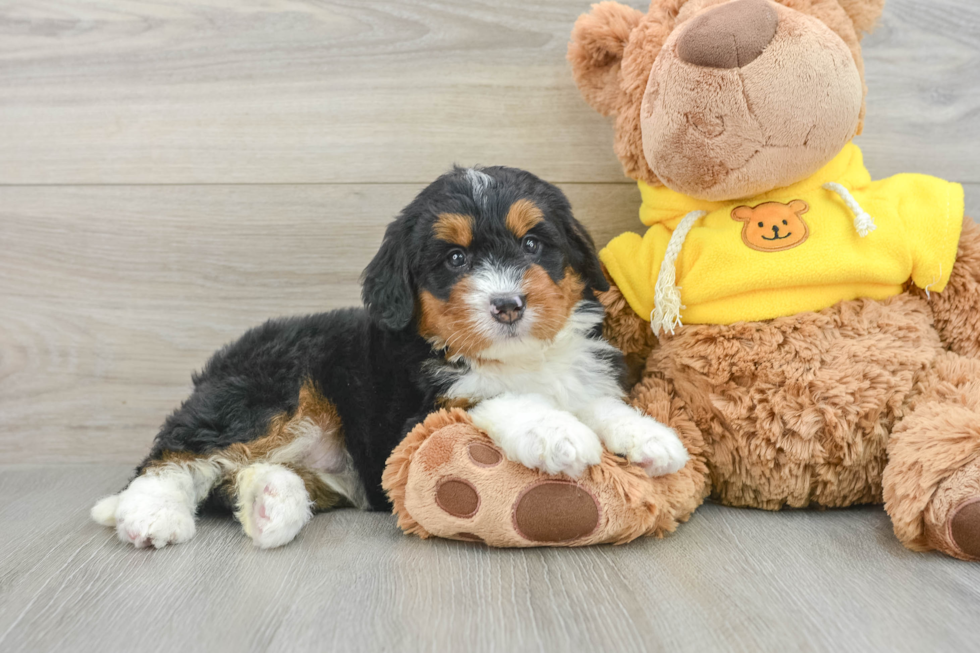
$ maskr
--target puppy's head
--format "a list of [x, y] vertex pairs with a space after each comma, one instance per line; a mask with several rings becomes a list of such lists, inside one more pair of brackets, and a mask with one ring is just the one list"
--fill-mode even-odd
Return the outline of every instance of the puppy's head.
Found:
[[592, 298], [594, 291], [608, 289], [590, 235], [572, 215], [568, 201], [559, 189], [527, 172], [502, 166], [479, 169], [454, 169], [423, 190], [389, 227], [380, 250], [364, 272], [362, 298], [373, 319], [386, 330], [415, 329], [438, 348], [446, 348], [450, 356], [479, 357], [495, 350], [518, 349], [521, 343], [551, 341], [565, 325], [579, 301]]

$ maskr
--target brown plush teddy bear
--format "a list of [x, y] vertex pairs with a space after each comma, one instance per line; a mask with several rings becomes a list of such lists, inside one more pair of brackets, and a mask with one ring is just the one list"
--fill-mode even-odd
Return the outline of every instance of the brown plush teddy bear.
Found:
[[505, 461], [462, 412], [434, 416], [394, 452], [385, 480], [404, 528], [413, 532], [513, 546], [626, 541], [641, 534], [662, 535], [686, 519], [706, 496], [729, 505], [771, 509], [884, 502], [899, 540], [913, 550], [935, 549], [964, 560], [980, 560], [980, 228], [963, 215], [962, 187], [919, 174], [872, 181], [852, 140], [862, 130], [865, 91], [860, 39], [880, 15], [885, 0], [655, 0], [646, 13], [612, 2], [599, 3], [576, 23], [568, 53], [574, 76], [587, 102], [615, 120], [615, 149], [627, 174], [640, 184], [645, 235], [622, 234], [600, 253], [613, 287], [604, 295], [606, 336], [642, 367], [642, 377], [632, 392], [633, 404], [674, 428], [688, 447], [692, 460], [677, 474], [648, 480], [611, 455], [577, 482], [549, 477]]

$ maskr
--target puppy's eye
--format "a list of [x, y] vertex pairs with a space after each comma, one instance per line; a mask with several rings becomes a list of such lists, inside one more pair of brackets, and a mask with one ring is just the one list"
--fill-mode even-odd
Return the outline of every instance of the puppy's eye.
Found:
[[465, 252], [459, 249], [454, 249], [447, 255], [446, 262], [451, 268], [458, 269], [464, 267], [467, 263], [467, 257]]
[[522, 247], [524, 251], [530, 254], [537, 254], [541, 249], [541, 242], [533, 236], [527, 236], [522, 241]]
[[788, 223], [787, 220], [783, 220], [782, 223], [784, 226], [789, 224]]
[[763, 222], [759, 222], [758, 224], [758, 228], [759, 226], [760, 228], [764, 227], [764, 223]]

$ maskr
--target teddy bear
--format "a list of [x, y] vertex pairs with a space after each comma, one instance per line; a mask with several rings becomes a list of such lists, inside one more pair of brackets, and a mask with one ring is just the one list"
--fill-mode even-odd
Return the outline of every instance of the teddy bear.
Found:
[[599, 253], [611, 286], [600, 298], [606, 310], [604, 333], [632, 362], [639, 377], [629, 395], [634, 406], [675, 429], [690, 452], [690, 461], [677, 474], [649, 479], [610, 453], [580, 479], [554, 477], [508, 462], [462, 411], [433, 415], [404, 441], [391, 457], [384, 482], [405, 531], [507, 546], [570, 545], [627, 541], [641, 535], [663, 536], [688, 519], [706, 498], [726, 505], [770, 510], [883, 503], [900, 542], [913, 551], [936, 550], [962, 560], [980, 560], [980, 227], [964, 215], [963, 187], [921, 174], [873, 181], [853, 140], [863, 129], [866, 90], [860, 42], [883, 11], [884, 0], [653, 0], [646, 13], [614, 2], [601, 2], [575, 23], [567, 57], [584, 100], [614, 121], [615, 150], [626, 174], [640, 185], [642, 234], [630, 232], [615, 238]]

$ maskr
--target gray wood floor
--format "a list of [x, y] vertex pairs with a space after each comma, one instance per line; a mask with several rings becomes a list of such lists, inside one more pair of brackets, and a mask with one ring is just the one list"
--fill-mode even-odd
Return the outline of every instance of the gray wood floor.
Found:
[[[835, 650], [980, 651], [980, 567], [900, 548], [881, 509], [770, 514], [706, 506], [672, 538], [613, 549], [501, 551], [403, 537], [388, 516], [344, 512], [318, 516], [293, 545], [273, 552], [255, 551], [230, 519], [205, 518], [194, 542], [158, 552], [133, 551], [85, 518], [93, 499], [122, 485], [164, 417], [188, 392], [191, 374], [213, 350], [267, 317], [337, 308], [357, 302], [357, 276], [376, 248], [385, 224], [424, 184], [456, 162], [523, 166], [561, 185], [598, 242], [637, 227], [638, 194], [613, 157], [611, 127], [580, 100], [563, 57], [570, 28], [592, 0], [287, 0], [268, 2], [209, 0], [14, 0], [0, 3], [0, 549], [0, 651], [345, 650]], [[859, 141], [876, 178], [911, 170], [965, 183], [969, 213], [980, 217], [980, 7], [976, 0], [889, 0], [880, 29], [864, 42], [870, 95], [866, 131]]]
[[156, 551], [137, 550], [116, 540], [113, 533], [86, 520], [91, 498], [117, 489], [130, 470], [117, 466], [23, 466], [0, 468], [0, 524], [4, 525], [0, 553], [0, 651], [72, 651], [474, 651], [959, 651], [980, 651], [980, 568], [934, 554], [913, 554], [897, 544], [884, 511], [875, 506], [841, 511], [768, 513], [705, 505], [681, 531], [668, 539], [582, 549], [489, 550], [480, 545], [403, 537], [390, 516], [345, 510], [316, 516], [294, 543], [274, 551], [257, 551], [230, 518], [205, 517], [191, 543]]

